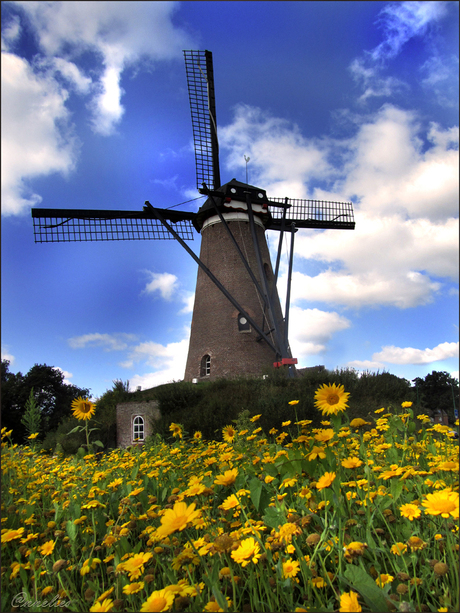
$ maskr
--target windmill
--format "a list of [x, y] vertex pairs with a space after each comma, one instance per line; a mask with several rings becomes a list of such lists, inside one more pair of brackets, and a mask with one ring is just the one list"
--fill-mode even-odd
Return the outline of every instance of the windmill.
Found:
[[[202, 380], [241, 375], [259, 375], [270, 366], [287, 369], [290, 376], [294, 375], [297, 360], [292, 356], [288, 340], [289, 310], [295, 233], [301, 228], [351, 229], [355, 227], [352, 203], [283, 198], [269, 198], [264, 189], [233, 179], [222, 185], [220, 179], [212, 53], [208, 51], [184, 51], [195, 150], [197, 190], [208, 198], [197, 212], [157, 208], [146, 201], [142, 211], [104, 210], [32, 209], [35, 242], [146, 240], [176, 240], [198, 264], [198, 271], [185, 380]], [[277, 286], [284, 233], [291, 234], [285, 312], [283, 317]], [[280, 232], [275, 269], [273, 271], [265, 234], [267, 230]], [[193, 239], [194, 231], [201, 233], [200, 257], [186, 243]]]

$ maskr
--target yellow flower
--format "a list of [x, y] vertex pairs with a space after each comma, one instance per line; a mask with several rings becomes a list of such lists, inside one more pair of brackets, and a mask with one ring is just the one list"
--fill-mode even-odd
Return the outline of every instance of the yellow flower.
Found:
[[411, 549], [413, 551], [423, 550], [427, 545], [427, 543], [425, 542], [420, 538], [416, 536], [412, 536], [408, 539], [407, 544]]
[[324, 448], [322, 447], [313, 446], [312, 450], [310, 452], [307, 457], [308, 460], [311, 461], [317, 458], [322, 459], [326, 457], [325, 451], [324, 453]]
[[214, 481], [215, 484], [219, 485], [228, 486], [232, 485], [235, 481], [238, 474], [238, 470], [239, 469], [235, 468], [234, 469], [228, 470], [222, 475], [218, 475]]
[[80, 397], [72, 401], [71, 405], [74, 417], [79, 420], [89, 420], [95, 414], [96, 405], [91, 402], [87, 399], [82, 399], [84, 398]]
[[200, 440], [202, 439], [202, 435], [201, 431], [196, 431], [193, 436], [194, 439], [196, 440]]
[[172, 423], [171, 423], [169, 427], [169, 429], [172, 433], [173, 437], [179, 437], [181, 440], [182, 438], [182, 426], [178, 424]]
[[39, 548], [41, 554], [45, 556], [47, 556], [54, 552], [53, 551], [55, 546], [55, 543], [51, 540], [49, 540], [40, 547]]
[[459, 519], [459, 493], [448, 490], [450, 489], [446, 489], [432, 494], [427, 494], [426, 500], [423, 501], [421, 505], [425, 507], [425, 513], [432, 515], [441, 515], [441, 517], [446, 518], [451, 517], [455, 519]]
[[297, 400], [291, 400], [293, 401], [289, 401], [288, 404], [292, 406], [296, 405], [301, 401]]
[[152, 553], [139, 553], [131, 557], [123, 563], [123, 569], [130, 574], [130, 581], [132, 581], [139, 578], [144, 571], [144, 566], [152, 557]]
[[229, 425], [225, 427], [224, 427], [222, 431], [223, 440], [228, 443], [232, 443], [236, 435], [236, 430], [233, 426]]
[[409, 503], [402, 505], [400, 508], [400, 512], [403, 517], [405, 517], [411, 521], [412, 521], [416, 518], [417, 518], [421, 515], [421, 511], [417, 505], [410, 503]]
[[314, 436], [315, 440], [319, 441], [320, 442], [326, 442], [330, 440], [334, 437], [334, 430], [332, 429], [320, 429]]
[[257, 542], [252, 536], [248, 538], [243, 540], [238, 548], [234, 551], [232, 551], [231, 555], [232, 559], [243, 567], [247, 566], [251, 561], [255, 564], [257, 563], [260, 557], [260, 548]]
[[293, 578], [299, 573], [300, 569], [300, 563], [289, 558], [287, 561], [282, 563], [282, 570], [283, 578]]
[[391, 552], [395, 555], [401, 556], [402, 555], [407, 551], [407, 547], [404, 543], [400, 542], [396, 542], [391, 548]]
[[326, 586], [326, 581], [321, 577], [315, 577], [311, 579], [311, 581], [312, 585], [316, 588], [322, 588]]
[[411, 407], [413, 403], [409, 401], [406, 401], [401, 404], [402, 409], [403, 408], [409, 408]]
[[99, 558], [90, 558], [86, 560], [85, 560], [80, 571], [81, 576], [83, 576], [87, 574], [92, 570], [94, 570], [101, 561]]
[[2, 544], [22, 537], [25, 529], [26, 528], [22, 527], [16, 530], [8, 530], [4, 533], [2, 533], [1, 538], [1, 542]]
[[350, 427], [353, 428], [359, 428], [364, 426], [365, 425], [370, 425], [370, 422], [368, 422], [361, 418], [354, 418], [350, 423]]
[[335, 415], [346, 410], [348, 398], [350, 394], [345, 392], [343, 384], [338, 386], [335, 384], [324, 384], [318, 388], [318, 389], [315, 393], [315, 406], [322, 411], [323, 416], [326, 415]]
[[321, 490], [325, 488], [330, 486], [336, 477], [336, 473], [332, 472], [326, 472], [324, 475], [319, 478], [316, 484], [316, 489]]
[[291, 424], [291, 420], [283, 422], [282, 423], [282, 427], [286, 427], [290, 425]]
[[238, 499], [236, 495], [232, 494], [224, 500], [224, 502], [219, 506], [224, 510], [228, 510], [239, 507], [239, 503]]
[[54, 588], [53, 586], [46, 586], [41, 592], [41, 596], [43, 596], [43, 597], [52, 592]]
[[380, 574], [380, 576], [375, 580], [376, 584], [380, 587], [382, 587], [387, 584], [393, 582], [394, 578], [394, 577], [388, 574]]
[[[204, 608], [205, 612], [218, 613], [225, 611], [220, 606], [216, 600], [211, 599]], [[227, 610], [232, 605], [232, 601], [227, 597], [225, 597], [227, 602]]]
[[177, 531], [181, 531], [186, 528], [188, 524], [196, 520], [200, 517], [200, 511], [195, 509], [195, 502], [188, 506], [185, 502], [175, 502], [173, 509], [167, 509], [161, 519], [161, 526], [156, 530], [157, 535], [161, 538], [165, 537]]
[[128, 595], [137, 593], [143, 589], [145, 585], [143, 581], [141, 582], [137, 582], [126, 585], [123, 589], [123, 592]]
[[356, 612], [358, 613], [362, 611], [362, 609], [358, 602], [358, 593], [351, 591], [350, 592], [341, 594], [340, 599], [340, 606], [339, 611], [345, 613], [352, 613]]
[[356, 541], [354, 541], [343, 547], [344, 552], [344, 556], [348, 562], [352, 562], [352, 560], [361, 555], [363, 555], [368, 546], [366, 543]]
[[254, 423], [256, 421], [261, 417], [261, 414], [257, 414], [259, 415], [256, 415], [251, 418], [250, 417], [250, 421]]
[[32, 440], [38, 437], [39, 433], [34, 433], [32, 434], [28, 437], [27, 438]]
[[350, 457], [347, 459], [345, 459], [341, 461], [341, 465], [346, 468], [353, 469], [358, 467], [362, 465], [364, 463], [357, 457]]
[[174, 601], [175, 595], [172, 591], [168, 591], [165, 587], [165, 589], [160, 590], [152, 592], [152, 593], [147, 600], [142, 606], [140, 610], [142, 613], [147, 612], [156, 613], [160, 613], [169, 609], [170, 609]]
[[274, 477], [270, 475], [266, 475], [264, 480], [266, 484], [268, 484], [272, 482], [275, 478]]
[[114, 604], [113, 600], [109, 599], [106, 599], [101, 602], [97, 601], [95, 603], [89, 610], [91, 613], [96, 612], [106, 612], [111, 611], [112, 607], [113, 609]]

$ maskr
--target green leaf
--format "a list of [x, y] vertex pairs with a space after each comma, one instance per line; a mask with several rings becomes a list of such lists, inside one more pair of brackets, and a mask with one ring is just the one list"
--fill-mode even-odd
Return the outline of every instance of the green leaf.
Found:
[[355, 590], [362, 595], [368, 607], [372, 612], [379, 613], [388, 611], [387, 601], [383, 592], [375, 583], [375, 581], [361, 568], [350, 564], [346, 569], [344, 575], [345, 581]]
[[284, 512], [274, 507], [267, 507], [266, 511], [262, 518], [263, 522], [269, 527], [276, 529], [278, 529], [280, 525], [286, 523], [286, 518]]
[[94, 443], [93, 444], [98, 446], [99, 447], [104, 447], [104, 445], [101, 441], [97, 440], [92, 442]]
[[219, 605], [224, 611], [228, 611], [228, 607], [226, 599], [222, 592], [221, 592], [217, 586], [213, 585], [212, 588], [212, 592], [216, 600]]
[[255, 477], [249, 482], [249, 487], [251, 499], [257, 511], [260, 512], [264, 511], [268, 505], [270, 500], [270, 496], [262, 481]]
[[77, 426], [73, 428], [69, 433], [68, 431], [68, 435], [72, 434], [76, 432], [84, 430], [85, 429], [81, 426], [77, 425]]

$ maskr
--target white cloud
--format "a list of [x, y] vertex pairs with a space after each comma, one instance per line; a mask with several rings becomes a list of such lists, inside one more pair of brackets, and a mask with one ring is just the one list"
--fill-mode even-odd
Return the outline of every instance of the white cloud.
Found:
[[364, 371], [373, 370], [377, 370], [385, 367], [383, 362], [364, 360], [354, 360], [356, 361], [351, 361], [346, 364], [346, 367], [355, 368]]
[[6, 360], [10, 362], [10, 364], [14, 364], [15, 358], [10, 352], [8, 347], [6, 346], [2, 346], [1, 349], [1, 358], [2, 360]]
[[74, 349], [80, 349], [85, 348], [88, 346], [94, 346], [103, 347], [105, 351], [121, 351], [128, 348], [128, 342], [132, 341], [136, 339], [135, 335], [122, 333], [118, 334], [92, 333], [70, 338], [68, 341], [69, 346]]
[[189, 342], [189, 330], [184, 330], [185, 338], [178, 342], [174, 342], [164, 345], [151, 341], [142, 343], [132, 348], [129, 354], [129, 360], [120, 365], [125, 367], [134, 368], [134, 364], [141, 362], [156, 370], [141, 375], [137, 374], [130, 378], [130, 383], [134, 389], [139, 385], [144, 389], [154, 387], [158, 385], [174, 381], [182, 380], [184, 376]]
[[16, 2], [24, 11], [37, 36], [42, 52], [48, 57], [62, 57], [67, 60], [79, 58], [84, 52], [93, 52], [100, 60], [100, 76], [96, 95], [90, 106], [93, 112], [93, 127], [96, 132], [106, 135], [113, 133], [124, 112], [121, 102], [123, 91], [120, 86], [120, 78], [125, 68], [145, 62], [170, 59], [179, 53], [182, 48], [190, 48], [191, 42], [187, 34], [172, 23], [172, 15], [178, 7], [176, 2], [94, 2], [81, 1], [77, 2]]
[[172, 300], [174, 295], [178, 289], [178, 279], [175, 275], [168, 273], [154, 273], [150, 271], [145, 271], [151, 278], [144, 289], [142, 293], [153, 293], [159, 292], [162, 298], [168, 301]]
[[383, 41], [374, 49], [370, 53], [373, 60], [378, 62], [393, 58], [399, 54], [403, 46], [412, 38], [424, 35], [430, 26], [447, 14], [445, 2], [436, 0], [437, 1], [410, 1], [394, 3], [387, 3], [381, 11], [379, 15], [384, 35]]
[[428, 348], [423, 350], [410, 347], [403, 348], [392, 346], [383, 347], [381, 352], [373, 354], [372, 359], [375, 360], [395, 364], [427, 364], [432, 362], [444, 360], [450, 358], [458, 358], [459, 354], [459, 343], [451, 342], [446, 342], [438, 345], [432, 349]]
[[[6, 215], [20, 214], [41, 202], [41, 196], [28, 188], [28, 180], [53, 173], [66, 174], [75, 168], [80, 144], [74, 135], [69, 112], [67, 107], [69, 96], [74, 93], [90, 96], [88, 106], [94, 131], [103, 135], [112, 135], [123, 114], [121, 77], [126, 68], [139, 66], [176, 57], [183, 47], [193, 46], [187, 34], [173, 24], [172, 17], [177, 7], [176, 2], [11, 2], [22, 10], [21, 14], [12, 17], [2, 32], [2, 213]], [[41, 51], [30, 64], [24, 59], [14, 54], [14, 44], [21, 31], [22, 21], [27, 21], [27, 28], [33, 31]], [[89, 53], [94, 62], [89, 76], [80, 58]], [[68, 90], [63, 85], [63, 77]]]
[[71, 384], [73, 383], [69, 380], [73, 377], [73, 374], [67, 371], [66, 371], [59, 367], [54, 367], [54, 369], [60, 372], [64, 377], [64, 378], [63, 382], [66, 384]]
[[41, 201], [41, 197], [28, 189], [26, 183], [28, 179], [53, 173], [67, 174], [74, 168], [78, 150], [78, 142], [70, 130], [69, 114], [65, 106], [67, 92], [59, 88], [54, 80], [45, 74], [34, 74], [27, 61], [10, 53], [2, 52], [2, 135], [2, 213], [6, 215], [19, 214]]
[[327, 344], [336, 333], [348, 328], [352, 325], [349, 320], [335, 312], [322, 311], [318, 309], [303, 309], [296, 306], [291, 306], [289, 314], [289, 336], [292, 355], [298, 359], [306, 356], [320, 354], [324, 353], [327, 349]]

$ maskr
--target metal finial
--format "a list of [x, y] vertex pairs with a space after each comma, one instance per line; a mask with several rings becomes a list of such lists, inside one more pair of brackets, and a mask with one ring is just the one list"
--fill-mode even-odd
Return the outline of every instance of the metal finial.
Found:
[[248, 185], [248, 163], [250, 159], [250, 157], [245, 155], [244, 154], [244, 158], [246, 163], [246, 182]]

